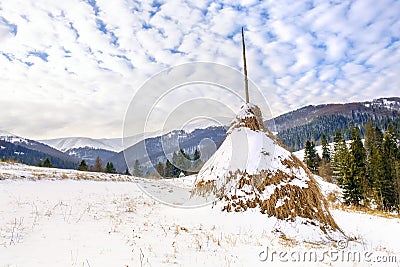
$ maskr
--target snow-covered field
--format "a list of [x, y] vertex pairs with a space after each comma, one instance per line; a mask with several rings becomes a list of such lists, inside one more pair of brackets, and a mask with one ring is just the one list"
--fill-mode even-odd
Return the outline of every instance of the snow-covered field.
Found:
[[[332, 246], [298, 243], [280, 238], [270, 231], [277, 221], [257, 212], [251, 211], [240, 213], [223, 213], [208, 206], [197, 208], [176, 208], [159, 203], [151, 198], [138, 187], [138, 181], [152, 187], [158, 187], [166, 181], [147, 180], [119, 175], [112, 175], [30, 167], [19, 164], [0, 163], [0, 266], [264, 266], [280, 264], [284, 266], [369, 266], [400, 266], [399, 218], [386, 218], [362, 213], [339, 210], [332, 210], [332, 214], [339, 225], [348, 235], [356, 237], [356, 241], [344, 242]], [[189, 193], [193, 176], [183, 180], [167, 181]], [[319, 180], [324, 194], [337, 190], [336, 186]], [[395, 256], [398, 263], [378, 262], [373, 261], [396, 260], [388, 256]]]

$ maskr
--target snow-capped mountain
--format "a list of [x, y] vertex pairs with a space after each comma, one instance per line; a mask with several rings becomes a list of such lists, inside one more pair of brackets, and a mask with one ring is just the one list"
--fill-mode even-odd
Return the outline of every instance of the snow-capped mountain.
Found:
[[292, 128], [301, 126], [311, 122], [315, 119], [321, 116], [326, 116], [334, 114], [339, 114], [348, 117], [353, 117], [358, 113], [363, 113], [375, 116], [375, 117], [382, 116], [400, 116], [400, 97], [391, 97], [389, 98], [381, 98], [370, 101], [334, 104], [336, 103], [329, 104], [313, 105], [309, 105], [287, 113], [266, 121], [267, 127], [272, 130], [274, 128], [279, 132]]
[[40, 142], [21, 137], [11, 133], [4, 131], [0, 131], [0, 158], [11, 159], [19, 161], [27, 164], [36, 165], [47, 157], [50, 159], [54, 166], [68, 168], [74, 168], [77, 163], [79, 159], [78, 158], [64, 153], [54, 148]]
[[85, 147], [98, 149], [102, 149], [111, 151], [118, 152], [122, 150], [122, 138], [106, 139], [96, 139], [85, 137], [68, 137], [66, 138], [60, 138], [43, 140], [39, 140], [39, 141], [57, 149], [63, 152], [65, 152], [71, 149], [78, 148], [85, 148]]
[[204, 129], [196, 129], [188, 133], [188, 132], [181, 130], [172, 131], [166, 134], [145, 139], [137, 143], [118, 153], [110, 159], [118, 171], [123, 172], [127, 167], [126, 158], [130, 167], [132, 167], [136, 159], [140, 161], [140, 163], [147, 167], [154, 166], [160, 161], [166, 161], [166, 157], [181, 149], [190, 154], [192, 154], [196, 148], [201, 147], [201, 153], [206, 155], [202, 155], [206, 161], [215, 151], [220, 145], [225, 138], [226, 127], [218, 126], [212, 126]]
[[11, 143], [22, 143], [29, 144], [30, 142], [30, 140], [15, 135], [6, 131], [0, 130], [0, 140], [2, 140]]
[[50, 139], [39, 140], [39, 141], [57, 149], [64, 152], [67, 152], [72, 149], [87, 148], [98, 149], [110, 151], [115, 152], [119, 152], [123, 150], [123, 146], [128, 147], [133, 145], [141, 141], [146, 138], [154, 137], [160, 135], [160, 132], [150, 132], [152, 133], [138, 134], [128, 137], [123, 140], [123, 138], [102, 138], [98, 139], [86, 137], [70, 137]]

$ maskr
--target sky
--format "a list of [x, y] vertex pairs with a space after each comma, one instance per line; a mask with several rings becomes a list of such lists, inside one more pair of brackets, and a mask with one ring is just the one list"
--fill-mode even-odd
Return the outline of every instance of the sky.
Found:
[[0, 129], [30, 138], [39, 139], [72, 136], [84, 136], [96, 138], [121, 136], [125, 114], [135, 94], [148, 79], [164, 69], [180, 64], [199, 61], [219, 63], [242, 71], [240, 28], [244, 25], [245, 29], [249, 78], [258, 86], [267, 99], [274, 116], [311, 104], [334, 103], [371, 100], [380, 97], [399, 96], [400, 70], [400, 0], [312, 1], [258, 1], [254, 0], [226, 1], [169, 0], [165, 1], [96, 0], [34, 0], [0, 1]]

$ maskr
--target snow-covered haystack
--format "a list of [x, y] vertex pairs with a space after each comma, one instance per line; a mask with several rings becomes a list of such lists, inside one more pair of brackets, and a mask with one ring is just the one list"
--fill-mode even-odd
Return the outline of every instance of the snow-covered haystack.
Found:
[[284, 146], [264, 125], [260, 109], [252, 104], [245, 104], [236, 117], [227, 133], [226, 139], [213, 156], [206, 163], [198, 174], [194, 185], [193, 194], [205, 196], [215, 196], [219, 201], [215, 204], [224, 211], [231, 212], [240, 212], [257, 209], [270, 217], [274, 217], [279, 221], [273, 230], [288, 238], [305, 241], [316, 242], [342, 239], [344, 235], [330, 214], [327, 201], [321, 193], [317, 184], [309, 170], [304, 166], [302, 162], [289, 152]]

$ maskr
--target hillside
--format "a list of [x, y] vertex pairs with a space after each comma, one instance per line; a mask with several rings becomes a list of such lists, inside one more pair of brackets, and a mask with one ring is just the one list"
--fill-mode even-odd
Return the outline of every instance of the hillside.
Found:
[[[150, 170], [160, 161], [165, 162], [170, 155], [181, 148], [191, 155], [196, 147], [202, 148], [202, 158], [205, 162], [220, 145], [225, 138], [226, 127], [211, 126], [195, 129], [193, 125], [191, 131], [173, 131], [162, 136], [158, 132], [143, 134], [138, 134], [124, 139], [125, 145], [129, 149], [122, 151], [122, 138], [105, 139], [96, 139], [81, 137], [62, 138], [37, 141], [30, 140], [4, 132], [0, 132], [0, 140], [16, 142], [27, 149], [38, 150], [55, 158], [59, 158], [67, 162], [76, 162], [83, 159], [92, 164], [98, 155], [104, 163], [110, 161], [116, 165], [118, 171], [124, 172], [126, 168], [124, 153], [129, 159], [131, 165], [137, 158], [146, 169]], [[278, 138], [293, 152], [303, 148], [306, 140], [314, 140], [318, 145], [321, 136], [325, 133], [330, 143], [336, 130], [341, 131], [344, 137], [348, 139], [350, 127], [357, 125], [361, 127], [361, 134], [364, 135], [364, 126], [368, 120], [372, 120], [376, 126], [384, 130], [390, 122], [400, 129], [400, 97], [391, 97], [356, 103], [334, 104], [327, 104], [312, 106], [307, 106], [287, 113], [265, 122], [268, 129], [277, 133]], [[21, 151], [13, 147], [14, 150], [6, 155], [26, 163], [36, 165], [36, 159], [44, 156], [36, 154], [35, 159], [25, 159], [18, 154], [13, 154]], [[71, 167], [71, 164], [63, 165], [58, 163], [57, 167]], [[5, 157], [4, 150], [2, 155], [0, 150], [0, 156]]]
[[143, 166], [150, 169], [160, 161], [166, 162], [167, 156], [170, 160], [172, 154], [182, 149], [191, 154], [199, 146], [202, 153], [202, 157], [205, 160], [212, 156], [215, 151], [220, 145], [225, 138], [225, 133], [226, 131], [224, 127], [211, 126], [204, 129], [196, 129], [190, 132], [188, 132], [181, 130], [173, 131], [164, 135], [145, 139], [117, 154], [109, 159], [114, 165], [118, 171], [122, 172], [127, 168], [127, 164], [125, 158], [128, 160], [128, 165], [132, 170], [135, 160], [139, 160]]
[[[365, 266], [374, 261], [385, 261], [384, 266], [397, 266], [394, 260], [400, 261], [400, 244], [396, 233], [400, 219], [390, 218], [338, 209], [330, 209], [334, 218], [347, 234], [357, 237], [356, 241], [343, 240], [336, 246], [329, 246], [301, 243], [292, 240], [279, 238], [269, 231], [277, 221], [256, 212], [225, 213], [207, 206], [193, 209], [181, 209], [164, 205], [154, 200], [144, 193], [137, 185], [140, 180], [146, 187], [163, 189], [165, 181], [150, 180], [132, 177], [128, 180], [121, 175], [113, 175], [79, 172], [71, 170], [57, 170], [54, 176], [46, 169], [16, 164], [0, 163], [0, 202], [8, 205], [0, 205], [0, 266], [149, 266], [261, 266], [272, 265], [313, 266]], [[324, 195], [337, 190], [337, 186], [324, 182], [315, 176]], [[271, 253], [295, 253], [295, 258], [271, 258]], [[190, 184], [179, 183], [181, 189], [189, 193], [191, 177], [186, 177]], [[357, 257], [343, 260], [334, 257], [343, 253]], [[296, 260], [298, 256], [311, 252], [305, 260]], [[328, 252], [334, 256], [322, 256]]]
[[267, 127], [279, 133], [276, 135], [281, 139], [283, 143], [293, 151], [301, 149], [304, 147], [306, 140], [313, 140], [318, 142], [323, 134], [327, 135], [328, 141], [332, 141], [333, 136], [336, 130], [340, 130], [345, 138], [349, 139], [349, 130], [351, 126], [357, 126], [361, 127], [361, 133], [363, 136], [365, 124], [369, 120], [373, 120], [374, 124], [382, 129], [386, 129], [389, 123], [394, 124], [398, 129], [400, 124], [400, 97], [393, 97], [391, 98], [383, 98], [365, 102], [338, 104], [327, 104], [314, 106], [310, 105], [291, 112], [287, 113], [265, 122]]
[[[291, 112], [287, 113], [265, 122], [266, 127], [272, 131], [277, 130], [277, 137], [292, 151], [297, 151], [304, 147], [306, 140], [314, 140], [318, 143], [321, 136], [325, 134], [331, 143], [334, 134], [336, 130], [341, 131], [344, 137], [348, 140], [350, 127], [357, 125], [361, 127], [361, 133], [363, 136], [365, 123], [369, 120], [372, 120], [376, 126], [385, 129], [389, 123], [397, 125], [398, 130], [400, 127], [400, 98], [396, 97], [390, 98], [383, 98], [370, 101], [355, 103], [335, 104], [328, 104], [313, 106], [307, 106]], [[205, 138], [209, 138], [215, 143], [214, 151], [218, 148], [225, 138], [226, 127], [218, 127], [212, 126], [204, 129], [198, 129], [188, 134], [184, 132], [173, 132], [162, 137], [158, 137], [150, 138], [127, 149], [125, 153], [132, 162], [137, 159], [148, 167], [156, 165], [158, 161], [165, 161], [168, 154], [178, 151], [181, 148], [190, 153]], [[115, 162], [119, 170], [123, 171], [126, 165], [123, 159], [124, 152], [120, 152], [109, 160]], [[204, 160], [207, 160], [212, 154], [203, 155]], [[146, 158], [146, 154], [147, 152], [150, 158]], [[177, 145], [179, 136], [179, 146]], [[165, 146], [161, 145], [164, 141]]]
[[75, 168], [79, 160], [78, 158], [64, 153], [42, 143], [32, 140], [20, 137], [4, 131], [0, 133], [0, 158], [5, 159], [9, 159], [18, 161], [27, 164], [33, 165], [37, 165], [41, 161], [48, 157], [52, 163], [54, 167], [67, 168]]

